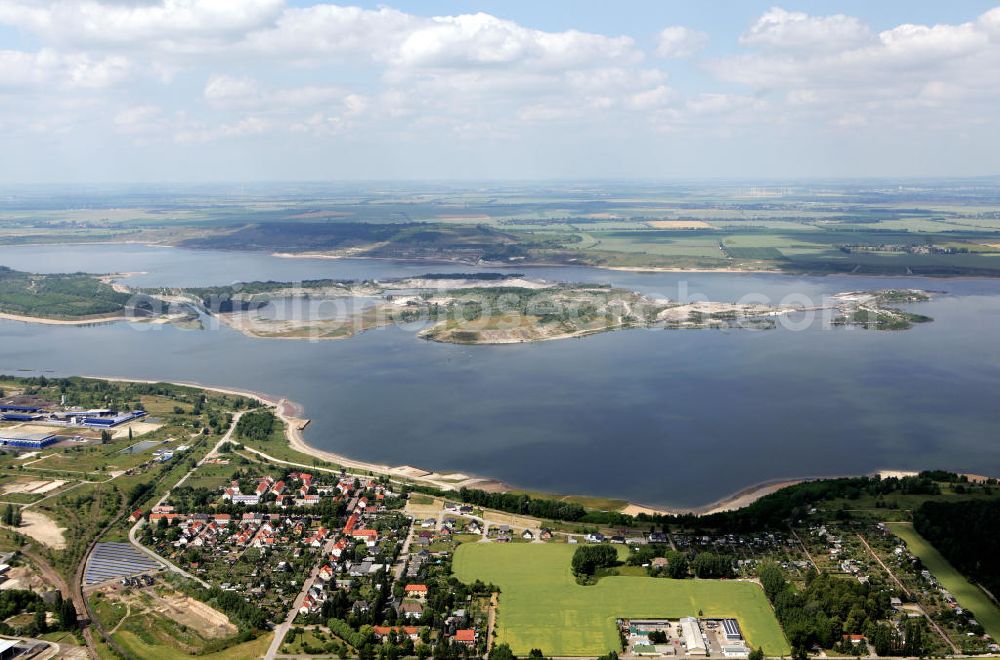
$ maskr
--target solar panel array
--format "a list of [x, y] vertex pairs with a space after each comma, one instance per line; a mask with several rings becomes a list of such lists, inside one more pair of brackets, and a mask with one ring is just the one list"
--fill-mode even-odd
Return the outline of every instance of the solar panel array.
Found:
[[741, 638], [742, 636], [737, 621], [731, 618], [727, 618], [722, 621], [726, 636], [731, 638], [736, 637]]
[[130, 576], [161, 568], [162, 564], [156, 561], [127, 543], [106, 542], [96, 544], [87, 561], [84, 579], [86, 584], [95, 584], [108, 580]]

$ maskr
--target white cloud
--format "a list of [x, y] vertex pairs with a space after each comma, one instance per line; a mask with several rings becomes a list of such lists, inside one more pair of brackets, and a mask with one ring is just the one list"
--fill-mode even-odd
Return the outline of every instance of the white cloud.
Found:
[[[991, 31], [1000, 14], [994, 9], [975, 20], [960, 24], [919, 25], [903, 24], [875, 34], [856, 18], [841, 15], [816, 17], [774, 8], [753, 23], [740, 41], [750, 52], [708, 63], [709, 70], [723, 80], [744, 85], [765, 96], [780, 93], [785, 102], [786, 119], [803, 110], [805, 119], [839, 126], [884, 125], [910, 128], [922, 123], [930, 127], [941, 127], [943, 115], [927, 114], [934, 109], [948, 113], [948, 121], [977, 121], [977, 113], [996, 112], [988, 109], [989, 104], [1000, 104], [1000, 42]], [[857, 121], [864, 112], [870, 116], [868, 122]], [[955, 112], [961, 102], [963, 113]]]
[[96, 0], [57, 0], [49, 2], [35, 2], [28, 0], [6, 0], [0, 7], [0, 22], [20, 27], [39, 35], [51, 43], [75, 48], [86, 47], [109, 48], [125, 46], [147, 48], [154, 47], [180, 51], [205, 49], [210, 46], [228, 43], [240, 38], [251, 30], [261, 28], [273, 22], [283, 10], [284, 0], [163, 0], [159, 2], [100, 2]]
[[183, 126], [174, 133], [173, 138], [175, 142], [188, 144], [195, 143], [206, 143], [222, 139], [255, 136], [265, 133], [270, 127], [269, 122], [261, 117], [253, 116], [246, 116], [235, 121], [216, 125], [204, 126]]
[[471, 155], [484, 138], [512, 145], [552, 139], [566, 145], [598, 143], [644, 145], [660, 131], [692, 139], [742, 133], [757, 138], [769, 130], [800, 128], [801, 135], [887, 130], [918, 137], [928, 132], [993, 126], [1000, 101], [1000, 7], [957, 24], [917, 25], [902, 20], [879, 33], [859, 18], [842, 14], [816, 15], [774, 7], [750, 22], [739, 40], [712, 33], [714, 50], [736, 49], [732, 56], [689, 63], [668, 60], [691, 58], [708, 45], [709, 35], [678, 24], [662, 29], [648, 54], [629, 36], [566, 29], [549, 30], [483, 13], [430, 17], [383, 6], [375, 9], [321, 3], [292, 7], [289, 0], [0, 0], [0, 34], [0, 119], [5, 135], [47, 130], [136, 144], [195, 145], [218, 141], [287, 147], [295, 139], [318, 152], [328, 145], [352, 142], [391, 149], [400, 144], [421, 143], [442, 150], [461, 142]]
[[740, 43], [747, 46], [778, 50], [809, 51], [834, 51], [862, 46], [873, 41], [870, 28], [857, 18], [841, 14], [817, 17], [801, 12], [791, 12], [775, 6], [761, 16], [740, 39]]
[[681, 26], [671, 26], [663, 29], [659, 34], [656, 52], [660, 57], [671, 58], [680, 58], [689, 57], [706, 47], [709, 41], [709, 34]]
[[610, 37], [571, 30], [560, 32], [548, 32], [526, 28], [512, 21], [500, 19], [485, 13], [434, 18], [413, 30], [402, 40], [391, 59], [393, 64], [406, 67], [454, 68], [482, 65], [492, 66], [501, 65], [551, 70], [578, 67], [621, 60], [633, 62], [642, 59], [630, 37]]
[[241, 77], [236, 77], [225, 75], [213, 75], [208, 80], [203, 92], [205, 99], [211, 103], [222, 104], [245, 104], [259, 99], [260, 93], [257, 81], [245, 76]]
[[28, 52], [12, 50], [0, 50], [0, 89], [12, 88], [52, 90], [59, 89], [99, 89], [113, 85], [125, 79], [130, 74], [130, 62], [121, 56], [96, 57], [85, 54], [65, 54], [46, 48], [35, 52]]

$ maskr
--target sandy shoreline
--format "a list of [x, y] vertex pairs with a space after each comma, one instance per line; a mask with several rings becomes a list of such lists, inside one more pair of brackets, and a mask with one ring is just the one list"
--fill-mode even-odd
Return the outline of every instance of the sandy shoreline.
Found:
[[129, 320], [126, 316], [95, 317], [83, 319], [57, 319], [51, 318], [26, 316], [0, 312], [0, 319], [15, 321], [33, 324], [49, 325], [77, 326], [110, 323]]
[[[288, 399], [254, 391], [205, 385], [197, 382], [113, 377], [97, 375], [84, 375], [80, 377], [118, 382], [150, 384], [164, 383], [252, 399], [274, 408], [276, 415], [285, 423], [286, 435], [290, 448], [301, 453], [347, 469], [395, 478], [430, 486], [446, 491], [453, 491], [463, 487], [476, 488], [493, 492], [501, 492], [512, 489], [499, 480], [458, 473], [439, 473], [407, 465], [393, 466], [352, 459], [343, 455], [313, 447], [306, 442], [302, 433], [309, 420], [302, 417], [305, 411], [301, 405]], [[773, 480], [753, 485], [714, 501], [697, 507], [677, 507], [649, 506], [631, 502], [618, 511], [627, 515], [706, 515], [743, 508], [763, 497], [786, 487], [813, 480], [842, 477], [851, 475], [828, 475], [788, 479]], [[882, 469], [866, 474], [883, 478], [917, 475], [915, 471]], [[989, 478], [982, 475], [967, 474], [971, 481]], [[552, 498], [562, 497], [553, 493]]]
[[461, 487], [495, 488], [503, 484], [493, 479], [451, 473], [441, 474], [410, 466], [392, 466], [353, 459], [336, 453], [316, 448], [306, 442], [301, 432], [310, 421], [301, 417], [304, 411], [301, 405], [292, 401], [260, 392], [205, 385], [198, 382], [110, 377], [97, 375], [85, 375], [81, 377], [117, 382], [151, 384], [164, 383], [252, 399], [274, 408], [276, 415], [285, 423], [286, 437], [291, 448], [306, 455], [349, 469], [400, 478], [447, 490], [456, 490]]
[[[442, 474], [406, 465], [394, 466], [352, 459], [343, 455], [313, 447], [306, 442], [302, 432], [309, 421], [302, 417], [305, 411], [301, 405], [288, 399], [259, 392], [206, 385], [191, 381], [179, 381], [109, 377], [96, 375], [86, 375], [82, 377], [111, 381], [151, 384], [162, 382], [180, 386], [197, 388], [212, 392], [257, 400], [274, 408], [277, 416], [285, 423], [287, 439], [291, 448], [303, 454], [353, 470], [368, 472], [430, 485], [446, 491], [456, 490], [462, 486], [493, 491], [510, 489], [502, 482], [494, 479], [455, 473]], [[718, 500], [699, 507], [683, 508], [652, 507], [629, 502], [620, 512], [630, 515], [645, 513], [649, 515], [669, 515], [692, 514], [701, 515], [742, 508], [762, 497], [788, 486], [819, 477], [773, 481], [755, 485]]]

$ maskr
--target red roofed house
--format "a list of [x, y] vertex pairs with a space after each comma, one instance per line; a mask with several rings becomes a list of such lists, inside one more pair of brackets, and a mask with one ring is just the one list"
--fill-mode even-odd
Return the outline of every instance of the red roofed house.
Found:
[[428, 591], [427, 586], [423, 584], [407, 584], [404, 589], [404, 594], [408, 597], [422, 600], [426, 598]]
[[376, 530], [366, 529], [358, 529], [360, 530], [355, 530], [350, 534], [356, 539], [363, 539], [368, 547], [373, 547], [376, 543], [378, 538], [378, 534]]
[[471, 646], [475, 644], [476, 640], [476, 631], [473, 629], [463, 629], [455, 631], [454, 642]]

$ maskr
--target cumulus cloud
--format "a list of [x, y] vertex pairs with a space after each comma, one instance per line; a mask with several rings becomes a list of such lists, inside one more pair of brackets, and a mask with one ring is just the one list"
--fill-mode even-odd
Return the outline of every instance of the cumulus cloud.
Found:
[[119, 2], [101, 2], [97, 0], [57, 0], [50, 2], [26, 0], [6, 0], [0, 6], [0, 22], [20, 27], [35, 33], [52, 43], [62, 46], [108, 48], [126, 46], [146, 48], [155, 47], [180, 50], [200, 50], [210, 46], [228, 43], [241, 38], [249, 31], [261, 28], [273, 22], [283, 12], [284, 0], [167, 0], [145, 3]]
[[[136, 142], [199, 144], [224, 140], [261, 142], [274, 133], [276, 143], [302, 135], [367, 140], [374, 144], [495, 139], [512, 143], [560, 134], [566, 143], [624, 137], [640, 143], [657, 131], [703, 135], [788, 125], [842, 133], [891, 127], [894, 131], [991, 124], [1000, 99], [1000, 7], [956, 24], [922, 25], [903, 22], [878, 32], [858, 17], [841, 14], [818, 15], [772, 7], [750, 22], [739, 39], [711, 35], [716, 50], [733, 54], [710, 61], [694, 57], [709, 44], [709, 35], [679, 24], [663, 28], [647, 53], [629, 36], [568, 29], [546, 30], [485, 13], [429, 17], [384, 6], [373, 9], [324, 3], [291, 6], [287, 0], [0, 0], [0, 23], [22, 36], [0, 47], [0, 123], [7, 134], [21, 127], [67, 131], [82, 125]], [[709, 75], [670, 75], [685, 71]]]
[[129, 62], [121, 56], [96, 57], [80, 53], [66, 54], [47, 48], [34, 52], [27, 52], [12, 50], [0, 50], [0, 88], [29, 89], [99, 89], [113, 85], [125, 79], [130, 71]]
[[762, 15], [739, 40], [742, 45], [778, 50], [807, 51], [834, 51], [862, 46], [873, 41], [873, 36], [868, 26], [855, 17], [840, 14], [825, 16], [811, 16], [803, 12], [790, 12], [776, 6]]
[[[747, 86], [760, 95], [781, 95], [786, 102], [785, 113], [792, 118], [798, 109], [810, 108], [806, 117], [815, 122], [821, 107], [829, 125], [846, 128], [880, 124], [913, 127], [923, 123], [930, 127], [943, 127], [942, 116], [951, 121], [975, 121], [977, 113], [986, 112], [989, 105], [1000, 103], [1000, 41], [993, 32], [1000, 10], [992, 10], [974, 20], [959, 24], [918, 25], [906, 23], [875, 33], [859, 19], [843, 15], [815, 16], [773, 8], [756, 20], [739, 40], [748, 52], [710, 62], [708, 67], [719, 79]], [[929, 115], [930, 110], [949, 111], [948, 115]]]
[[680, 58], [689, 57], [706, 47], [709, 41], [709, 35], [683, 26], [670, 26], [659, 32], [656, 52], [660, 57], [671, 58]]

